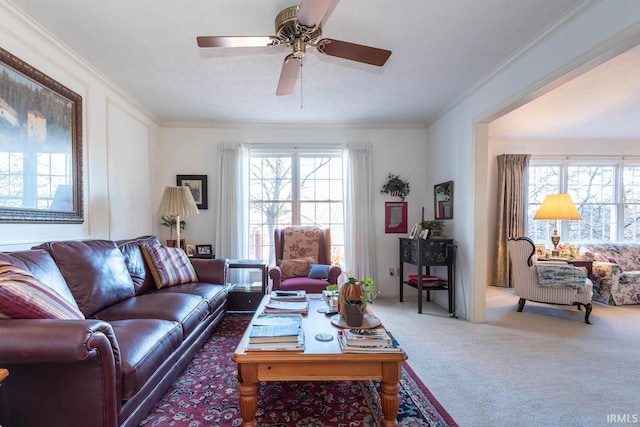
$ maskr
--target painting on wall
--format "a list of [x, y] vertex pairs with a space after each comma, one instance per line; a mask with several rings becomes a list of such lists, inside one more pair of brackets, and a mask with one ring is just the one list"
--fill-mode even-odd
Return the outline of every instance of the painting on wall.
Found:
[[4, 171], [0, 179], [0, 222], [53, 223], [83, 223], [82, 152], [82, 97], [0, 47], [0, 171]]
[[207, 175], [177, 175], [177, 186], [187, 186], [190, 190], [197, 205], [198, 209], [208, 209], [207, 180]]
[[408, 228], [407, 221], [407, 202], [385, 202], [385, 233], [407, 233]]

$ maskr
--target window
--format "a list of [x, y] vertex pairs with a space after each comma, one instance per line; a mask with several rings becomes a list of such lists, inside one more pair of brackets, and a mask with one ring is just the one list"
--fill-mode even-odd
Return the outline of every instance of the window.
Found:
[[314, 224], [331, 229], [332, 251], [332, 260], [335, 264], [343, 265], [344, 257], [343, 180], [343, 165], [342, 152], [338, 150], [318, 150], [308, 151], [300, 150], [284, 152], [276, 150], [251, 149], [249, 186], [250, 190], [249, 227], [250, 242], [249, 247], [250, 257], [266, 260], [271, 264], [276, 263], [273, 251], [273, 235], [275, 229], [291, 225], [309, 225]]
[[553, 231], [553, 221], [533, 220], [533, 217], [547, 194], [567, 193], [571, 196], [582, 216], [582, 221], [559, 221], [558, 228], [562, 241], [637, 241], [640, 235], [640, 165], [627, 163], [622, 161], [612, 162], [557, 161], [541, 162], [532, 160], [529, 170], [528, 213], [529, 236], [535, 241], [547, 243]]

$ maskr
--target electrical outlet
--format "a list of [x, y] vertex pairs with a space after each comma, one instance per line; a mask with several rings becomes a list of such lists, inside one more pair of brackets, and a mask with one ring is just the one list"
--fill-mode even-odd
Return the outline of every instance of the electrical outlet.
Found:
[[389, 276], [393, 277], [397, 275], [396, 274], [395, 268], [389, 268]]

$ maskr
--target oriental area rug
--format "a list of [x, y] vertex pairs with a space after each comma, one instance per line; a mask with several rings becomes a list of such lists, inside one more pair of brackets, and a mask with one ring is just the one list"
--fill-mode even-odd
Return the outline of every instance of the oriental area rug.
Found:
[[[251, 317], [248, 313], [229, 313], [209, 340], [196, 354], [185, 370], [176, 380], [140, 425], [147, 427], [171, 426], [192, 427], [209, 426], [224, 427], [241, 425], [237, 376], [237, 365], [230, 359]], [[383, 420], [379, 392], [379, 381], [304, 381], [300, 382], [261, 382], [259, 392], [256, 420], [260, 427], [335, 427], [380, 426]], [[397, 420], [400, 426], [458, 426], [405, 361], [402, 368], [402, 377], [400, 385], [400, 406]]]

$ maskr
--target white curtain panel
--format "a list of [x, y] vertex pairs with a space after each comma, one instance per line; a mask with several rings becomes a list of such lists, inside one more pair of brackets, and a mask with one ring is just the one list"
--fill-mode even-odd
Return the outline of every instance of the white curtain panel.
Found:
[[248, 258], [248, 238], [247, 234], [248, 208], [248, 190], [247, 186], [248, 150], [245, 144], [224, 142], [219, 144], [219, 165], [218, 194], [216, 206], [215, 251], [217, 258], [244, 259]]
[[371, 144], [347, 144], [344, 146], [345, 152], [345, 200], [344, 207], [345, 229], [345, 271], [348, 276], [363, 279], [370, 277], [376, 281], [375, 242], [373, 194], [372, 181]]

